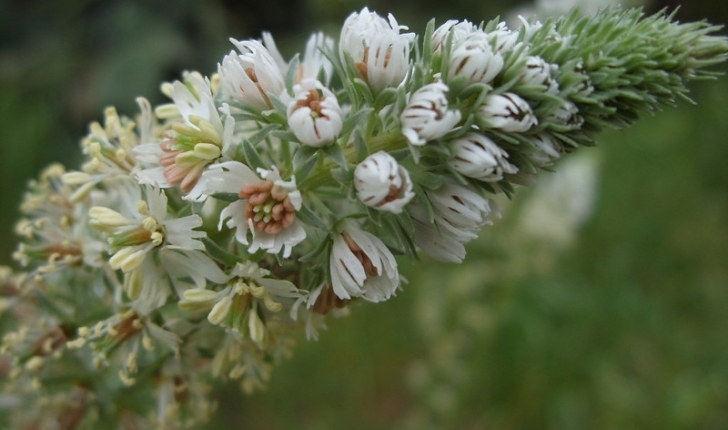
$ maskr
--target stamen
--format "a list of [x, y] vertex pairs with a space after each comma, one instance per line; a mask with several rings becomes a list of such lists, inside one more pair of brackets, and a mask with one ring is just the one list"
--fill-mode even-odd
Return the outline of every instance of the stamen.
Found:
[[280, 231], [289, 226], [295, 221], [295, 209], [291, 203], [287, 191], [283, 187], [275, 185], [272, 181], [267, 180], [245, 185], [238, 195], [242, 199], [247, 199], [246, 209], [246, 219], [253, 220], [253, 226], [256, 230], [272, 234], [278, 234]]

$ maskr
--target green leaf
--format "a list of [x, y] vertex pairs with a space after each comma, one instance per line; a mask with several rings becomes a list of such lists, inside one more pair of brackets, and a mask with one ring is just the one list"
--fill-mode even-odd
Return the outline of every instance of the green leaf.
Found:
[[384, 107], [390, 104], [394, 103], [397, 97], [397, 88], [386, 88], [379, 93], [376, 98], [374, 102], [374, 109], [378, 111]]
[[209, 256], [213, 258], [213, 259], [230, 267], [233, 267], [242, 260], [237, 256], [225, 250], [216, 243], [211, 239], [207, 237], [203, 237], [201, 240], [205, 246], [207, 252]]
[[268, 94], [268, 97], [271, 102], [272, 103], [275, 110], [276, 111], [282, 114], [284, 118], [287, 118], [287, 106], [276, 96], [272, 94]]
[[435, 19], [433, 18], [427, 23], [423, 38], [422, 49], [422, 57], [421, 62], [425, 64], [425, 65], [429, 65], [431, 61], [433, 53], [432, 40], [432, 36], [435, 30]]
[[285, 81], [286, 89], [288, 93], [291, 97], [294, 97], [294, 93], [293, 89], [294, 83], [295, 78], [298, 71], [300, 60], [298, 52], [291, 60], [288, 65], [288, 70], [285, 77]]
[[235, 193], [228, 193], [222, 192], [218, 193], [214, 193], [209, 196], [215, 199], [227, 202], [234, 202], [240, 200], [239, 194]]
[[253, 168], [254, 170], [257, 168], [268, 169], [269, 167], [262, 159], [260, 155], [252, 143], [247, 139], [245, 139], [242, 144], [242, 148], [245, 159], [249, 167]]
[[244, 139], [249, 142], [253, 145], [256, 145], [262, 141], [267, 138], [271, 131], [276, 130], [282, 126], [279, 124], [269, 124], [260, 129], [258, 132], [249, 138]]
[[410, 175], [413, 182], [419, 185], [429, 189], [438, 189], [442, 185], [443, 179], [443, 175], [424, 171], [418, 171], [414, 170], [410, 171]]
[[326, 257], [330, 254], [330, 250], [331, 240], [320, 240], [317, 246], [313, 248], [310, 252], [300, 257], [298, 261], [305, 264], [310, 263], [322, 257]]
[[345, 169], [348, 169], [347, 161], [340, 146], [334, 143], [326, 146], [322, 148], [324, 153], [333, 161], [338, 165]]
[[298, 140], [296, 136], [291, 132], [287, 130], [274, 130], [270, 132], [270, 136], [272, 136], [279, 139], [287, 141], [297, 142]]
[[351, 169], [336, 168], [331, 170], [331, 175], [335, 180], [344, 185], [350, 186], [353, 182], [354, 171]]
[[329, 225], [314, 212], [306, 205], [302, 205], [300, 209], [296, 213], [297, 218], [307, 225], [319, 228], [325, 230], [329, 230]]
[[373, 109], [369, 107], [365, 107], [354, 114], [349, 114], [343, 123], [342, 128], [340, 135], [345, 136], [347, 135], [371, 113]]
[[356, 153], [356, 163], [360, 162], [366, 158], [369, 154], [369, 149], [366, 141], [363, 136], [362, 131], [357, 130], [354, 134], [354, 142]]
[[[305, 160], [296, 162], [296, 157], [294, 157], [294, 165], [296, 169], [294, 173], [295, 178], [297, 183], [301, 183], [308, 177], [315, 167], [318, 160], [318, 151], [313, 151], [313, 153], [308, 153], [311, 151], [306, 151], [304, 152], [310, 155]], [[299, 150], [296, 155], [305, 151], [303, 151]]]

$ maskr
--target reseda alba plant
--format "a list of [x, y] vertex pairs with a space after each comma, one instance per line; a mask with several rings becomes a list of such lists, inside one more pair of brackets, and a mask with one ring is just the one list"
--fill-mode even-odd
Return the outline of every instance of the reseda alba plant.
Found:
[[53, 164], [29, 185], [16, 231], [23, 238], [15, 256], [23, 271], [2, 271], [2, 307], [13, 323], [2, 339], [4, 395], [25, 407], [13, 414], [13, 428], [177, 428], [204, 420], [214, 408], [207, 386], [215, 378], [239, 380], [247, 393], [267, 382], [273, 365], [289, 353], [294, 329], [315, 338], [329, 313], [340, 313], [352, 302], [388, 300], [404, 287], [396, 257], [416, 259], [421, 252], [446, 263], [463, 261], [467, 244], [500, 213], [490, 197], [534, 182], [539, 171], [581, 146], [590, 146], [603, 127], [620, 128], [685, 96], [687, 81], [715, 76], [702, 69], [724, 62], [728, 48], [725, 38], [713, 35], [717, 28], [704, 23], [680, 24], [664, 13], [646, 17], [638, 10], [609, 9], [587, 18], [574, 14], [542, 23], [531, 21], [514, 30], [497, 20], [477, 25], [464, 21], [431, 22], [419, 37], [389, 15], [386, 19], [365, 9], [346, 18], [338, 41], [318, 32], [310, 37], [301, 55], [283, 59], [269, 33], [259, 40], [232, 41], [235, 49], [222, 58], [213, 76], [186, 71], [181, 80], [161, 85], [171, 103], [154, 107], [144, 98], [137, 99], [140, 111], [133, 119], [108, 108], [102, 123], [94, 123], [80, 145], [86, 160], [78, 171]]

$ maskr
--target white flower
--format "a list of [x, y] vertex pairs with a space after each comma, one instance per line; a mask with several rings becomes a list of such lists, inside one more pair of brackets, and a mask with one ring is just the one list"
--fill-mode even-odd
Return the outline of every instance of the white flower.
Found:
[[342, 129], [344, 116], [335, 95], [318, 81], [311, 79], [306, 79], [294, 87], [295, 98], [288, 105], [287, 117], [290, 129], [303, 144], [315, 147], [321, 147], [335, 141]]
[[414, 197], [413, 186], [410, 180], [408, 171], [403, 167], [389, 154], [382, 150], [369, 156], [356, 167], [354, 174], [354, 182], [359, 200], [366, 205], [377, 209], [394, 213], [401, 213], [404, 207]]
[[[119, 207], [120, 212], [109, 207], [95, 206], [89, 210], [89, 225], [94, 228], [107, 234], [112, 255], [108, 262], [110, 267], [115, 270], [120, 269], [124, 274], [124, 288], [132, 299], [139, 298], [161, 304], [166, 300], [169, 288], [168, 283], [163, 277], [171, 277], [174, 284], [177, 285], [177, 279], [190, 278], [196, 283], [203, 283], [202, 278], [215, 278], [214, 266], [204, 254], [198, 252], [205, 249], [200, 239], [206, 236], [205, 232], [194, 230], [202, 225], [202, 220], [197, 214], [178, 218], [168, 212], [167, 198], [163, 190], [146, 186], [143, 200], [138, 191], [130, 194], [129, 198], [137, 203], [133, 207]], [[160, 266], [155, 258], [155, 254], [159, 256]]]
[[208, 319], [212, 324], [221, 325], [242, 333], [247, 331], [251, 339], [260, 346], [264, 346], [266, 335], [266, 325], [259, 319], [257, 312], [265, 310], [275, 314], [284, 308], [282, 301], [288, 304], [302, 297], [295, 285], [288, 281], [271, 278], [268, 270], [259, 267], [255, 262], [237, 263], [222, 284], [226, 286], [218, 291], [203, 288], [194, 288], [184, 291], [182, 300], [178, 303], [181, 309], [192, 311], [208, 311]]
[[335, 233], [330, 259], [330, 269], [332, 286], [335, 293], [340, 299], [349, 299], [353, 297], [359, 297], [372, 302], [384, 301], [391, 297], [399, 286], [399, 275], [396, 261], [393, 255], [380, 239], [370, 233], [360, 229], [354, 222], [346, 221]]
[[179, 218], [168, 217], [167, 197], [161, 189], [156, 189], [146, 186], [146, 200], [138, 200], [135, 210], [130, 214], [130, 218], [108, 207], [94, 206], [89, 211], [90, 220], [89, 225], [101, 231], [109, 233], [109, 244], [116, 250], [109, 262], [112, 268], [128, 272], [138, 267], [150, 251], [155, 248], [163, 245], [177, 249], [194, 249], [201, 250], [205, 247], [198, 239], [205, 237], [205, 233], [193, 229], [202, 226], [202, 219], [197, 215], [191, 215]]
[[528, 56], [519, 77], [519, 82], [524, 85], [541, 85], [546, 87], [546, 93], [554, 95], [559, 93], [559, 86], [557, 81], [552, 77], [552, 71], [558, 70], [558, 65], [547, 63], [543, 58], [536, 56]]
[[174, 102], [171, 110], [178, 114], [180, 118], [171, 122], [161, 142], [147, 143], [136, 148], [137, 155], [148, 167], [135, 175], [139, 183], [166, 188], [179, 185], [182, 191], [191, 195], [198, 195], [199, 188], [194, 191], [206, 166], [221, 157], [224, 151], [231, 146], [235, 120], [229, 115], [221, 116], [216, 107], [209, 80], [198, 73], [187, 73], [183, 82], [177, 81], [165, 88]]
[[448, 110], [448, 101], [445, 94], [448, 90], [448, 86], [440, 82], [435, 82], [425, 85], [411, 95], [408, 105], [403, 111], [400, 118], [403, 134], [412, 145], [424, 145], [427, 141], [440, 138], [452, 130], [462, 118], [459, 110]]
[[398, 86], [404, 79], [408, 70], [411, 44], [414, 39], [414, 33], [400, 34], [400, 30], [407, 30], [406, 26], [400, 26], [391, 14], [385, 19], [364, 7], [360, 13], [352, 13], [346, 20], [342, 28], [339, 44], [339, 51], [342, 61], [345, 61], [346, 55], [350, 56], [356, 68], [364, 80], [368, 82], [374, 92], [379, 92], [385, 88]]
[[468, 133], [463, 136], [452, 141], [451, 144], [454, 147], [455, 153], [454, 157], [449, 161], [450, 166], [463, 175], [480, 180], [488, 182], [496, 182], [502, 180], [504, 174], [514, 174], [518, 172], [518, 168], [507, 161], [508, 153], [486, 136], [480, 133]]
[[[318, 79], [322, 70], [326, 78], [324, 84], [328, 84], [332, 76], [333, 66], [323, 52], [332, 52], [334, 44], [333, 39], [320, 32], [311, 34], [307, 42], [304, 53], [295, 73], [294, 78], [294, 83], [297, 84], [307, 79]], [[263, 43], [284, 75], [288, 74], [289, 63], [285, 61], [278, 50], [271, 33], [263, 32]]]
[[490, 95], [486, 97], [483, 103], [478, 109], [478, 113], [487, 128], [494, 128], [506, 132], [523, 132], [527, 131], [532, 127], [538, 124], [538, 120], [533, 113], [529, 104], [523, 99], [514, 93], [506, 93]]
[[502, 69], [504, 65], [504, 60], [501, 54], [493, 50], [489, 42], [488, 36], [483, 31], [476, 31], [466, 35], [453, 44], [449, 59], [448, 72], [448, 80], [462, 76], [466, 77], [468, 83], [490, 83], [498, 74]]
[[560, 158], [565, 152], [563, 145], [554, 137], [546, 132], [527, 137], [535, 147], [534, 151], [530, 152], [525, 152], [525, 154], [533, 164], [539, 167], [546, 167], [551, 165], [556, 160]]
[[491, 207], [494, 203], [475, 192], [452, 181], [448, 181], [439, 188], [425, 192], [434, 212], [434, 218], [430, 219], [429, 210], [421, 204], [413, 205], [408, 209], [415, 226], [414, 240], [416, 245], [429, 255], [438, 260], [450, 262], [462, 262], [466, 253], [464, 245], [477, 237], [479, 229], [484, 225], [493, 223], [488, 217], [491, 213], [498, 217], [497, 207]]
[[[293, 178], [289, 181], [283, 181], [276, 167], [271, 170], [258, 169], [260, 178], [248, 166], [236, 161], [230, 161], [211, 166], [203, 175], [207, 195], [219, 192], [238, 194], [241, 200], [230, 203], [220, 214], [219, 229], [224, 222], [228, 228], [236, 228], [236, 238], [241, 244], [249, 245], [248, 252], [253, 253], [262, 248], [270, 253], [277, 254], [283, 250], [284, 259], [289, 257], [293, 247], [305, 239], [306, 234], [302, 224], [296, 217], [296, 212], [301, 208], [302, 198]], [[249, 243], [248, 232], [253, 237]]]
[[254, 40], [242, 41], [230, 40], [238, 49], [240, 54], [233, 51], [226, 55], [218, 66], [218, 71], [222, 87], [230, 97], [254, 109], [265, 110], [272, 107], [268, 94], [279, 95], [285, 88], [284, 77], [278, 65], [264, 45]]

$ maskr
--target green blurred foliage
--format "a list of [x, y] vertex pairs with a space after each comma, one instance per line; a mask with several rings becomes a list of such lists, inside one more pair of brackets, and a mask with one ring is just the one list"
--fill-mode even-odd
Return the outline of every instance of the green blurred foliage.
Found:
[[[575, 244], [567, 248], [512, 245], [517, 225], [507, 217], [499, 225], [482, 230], [483, 238], [471, 244], [466, 265], [401, 262], [409, 283], [397, 297], [383, 304], [355, 306], [350, 317], [332, 321], [317, 343], [301, 338], [294, 357], [276, 370], [268, 390], [245, 398], [234, 385], [217, 389], [221, 412], [210, 428], [383, 429], [387, 428], [558, 429], [722, 429], [728, 419], [728, 258], [728, 148], [725, 144], [728, 80], [694, 84], [697, 107], [684, 103], [624, 131], [606, 133], [595, 150], [601, 158], [601, 176], [594, 215], [580, 230]], [[137, 94], [161, 103], [157, 85], [191, 68], [209, 74], [230, 47], [226, 38], [258, 37], [262, 30], [271, 31], [287, 54], [299, 49], [309, 32], [321, 28], [334, 35], [346, 15], [366, 5], [382, 13], [390, 12], [419, 33], [430, 18], [491, 19], [517, 2], [424, 1], [420, 2], [321, 0], [247, 2], [41, 0], [29, 2], [0, 0], [0, 238], [0, 263], [8, 263], [15, 241], [11, 230], [25, 182], [52, 160], [74, 166], [79, 161], [78, 143], [89, 121], [100, 119], [103, 106], [116, 105], [121, 113], [134, 114]], [[430, 321], [459, 336], [440, 345], [428, 333], [427, 318], [417, 306], [425, 298], [442, 302], [444, 318]], [[713, 23], [727, 22], [722, 1], [684, 4], [678, 15], [682, 20], [708, 18]], [[417, 376], [416, 362], [432, 367], [441, 365], [439, 390], [413, 390], [411, 380]], [[466, 305], [475, 312], [464, 326]], [[530, 196], [526, 191], [512, 205]]]

